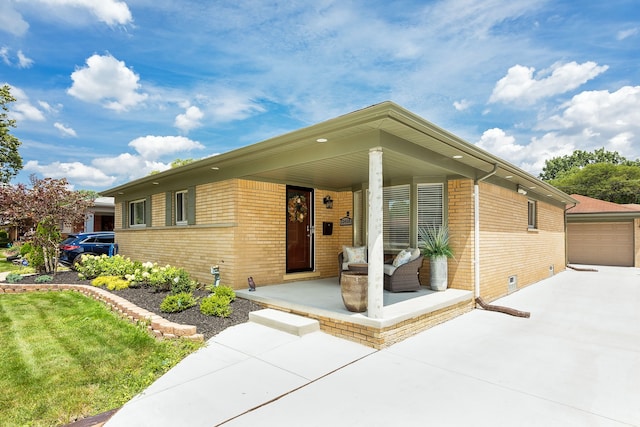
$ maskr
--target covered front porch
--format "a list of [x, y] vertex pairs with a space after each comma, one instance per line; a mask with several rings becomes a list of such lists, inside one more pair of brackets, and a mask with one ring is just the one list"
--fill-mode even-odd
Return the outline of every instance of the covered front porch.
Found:
[[318, 320], [321, 330], [336, 336], [358, 342], [374, 348], [383, 348], [400, 341], [408, 337], [473, 309], [473, 291], [450, 289], [439, 292], [434, 291], [423, 285], [420, 290], [413, 292], [394, 293], [383, 291], [383, 304], [381, 317], [377, 318], [370, 317], [366, 313], [355, 313], [347, 310], [342, 300], [341, 291], [336, 277], [315, 280], [295, 281], [283, 284], [257, 287], [256, 291], [236, 290], [236, 295], [242, 298], [251, 300], [265, 307], [287, 312]]

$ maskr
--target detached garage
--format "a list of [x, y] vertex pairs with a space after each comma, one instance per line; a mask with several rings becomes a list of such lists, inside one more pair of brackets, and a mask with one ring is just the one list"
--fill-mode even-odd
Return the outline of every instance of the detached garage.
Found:
[[567, 210], [567, 240], [568, 260], [569, 264], [578, 264], [640, 267], [640, 205], [622, 205], [578, 195], [571, 196], [581, 203]]

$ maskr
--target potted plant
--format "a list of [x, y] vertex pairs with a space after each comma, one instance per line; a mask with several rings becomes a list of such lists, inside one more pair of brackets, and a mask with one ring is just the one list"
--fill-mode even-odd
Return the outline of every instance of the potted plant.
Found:
[[453, 257], [453, 252], [449, 243], [449, 232], [448, 227], [444, 226], [430, 226], [432, 227], [420, 228], [419, 232], [422, 243], [422, 254], [430, 259], [430, 286], [432, 290], [441, 291], [446, 290], [448, 283], [448, 276], [447, 272], [448, 264], [447, 259]]

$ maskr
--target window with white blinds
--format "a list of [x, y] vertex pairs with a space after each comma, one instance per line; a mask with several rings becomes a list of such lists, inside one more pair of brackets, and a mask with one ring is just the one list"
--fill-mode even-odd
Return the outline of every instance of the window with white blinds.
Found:
[[[444, 209], [443, 196], [444, 186], [440, 183], [435, 184], [417, 184], [417, 217], [418, 229], [432, 227], [441, 227], [444, 223]], [[419, 243], [421, 243], [420, 238], [420, 231], [418, 234]]]
[[383, 218], [384, 246], [385, 250], [392, 250], [403, 249], [409, 247], [410, 241], [410, 208], [411, 204], [410, 195], [410, 184], [387, 187], [383, 188]]

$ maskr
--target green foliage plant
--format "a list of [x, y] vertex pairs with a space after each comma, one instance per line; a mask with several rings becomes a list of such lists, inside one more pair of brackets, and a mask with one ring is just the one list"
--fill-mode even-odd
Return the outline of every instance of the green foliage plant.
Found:
[[40, 275], [37, 277], [36, 277], [34, 281], [38, 284], [43, 283], [48, 283], [52, 281], [53, 280], [52, 276], [48, 275], [44, 274], [46, 275]]
[[0, 89], [0, 183], [10, 183], [11, 179], [23, 168], [22, 158], [19, 153], [19, 148], [21, 144], [20, 140], [10, 133], [10, 129], [16, 127], [16, 121], [9, 118], [9, 109], [8, 104], [16, 101], [11, 92], [11, 88], [8, 84], [4, 84]]
[[14, 273], [9, 273], [6, 277], [6, 282], [14, 284], [20, 282], [23, 278], [24, 277], [20, 274]]
[[221, 297], [226, 297], [232, 302], [236, 299], [236, 295], [234, 291], [231, 287], [223, 285], [221, 285], [217, 287], [212, 287], [211, 286], [210, 291], [214, 294]]
[[180, 293], [172, 294], [164, 298], [160, 305], [160, 311], [170, 313], [180, 312], [185, 310], [196, 305], [197, 302], [192, 293], [184, 292]]
[[448, 258], [453, 258], [454, 254], [450, 244], [449, 228], [445, 226], [430, 226], [428, 227], [420, 227], [419, 232], [420, 239], [422, 243], [421, 246], [422, 252], [425, 257], [431, 258], [440, 256], [444, 256]]
[[127, 289], [129, 286], [129, 281], [120, 277], [116, 276], [99, 276], [91, 281], [91, 285], [98, 287], [105, 287], [109, 290], [118, 290]]
[[223, 295], [216, 295], [215, 293], [203, 298], [200, 302], [200, 310], [202, 314], [219, 317], [223, 317], [225, 318], [230, 316], [232, 312], [231, 304], [231, 300], [227, 296]]
[[137, 269], [140, 264], [120, 255], [115, 255], [110, 257], [106, 255], [95, 255], [83, 254], [81, 260], [76, 266], [76, 270], [79, 274], [80, 278], [90, 280], [100, 276], [116, 276], [126, 278], [131, 281], [128, 277]]

